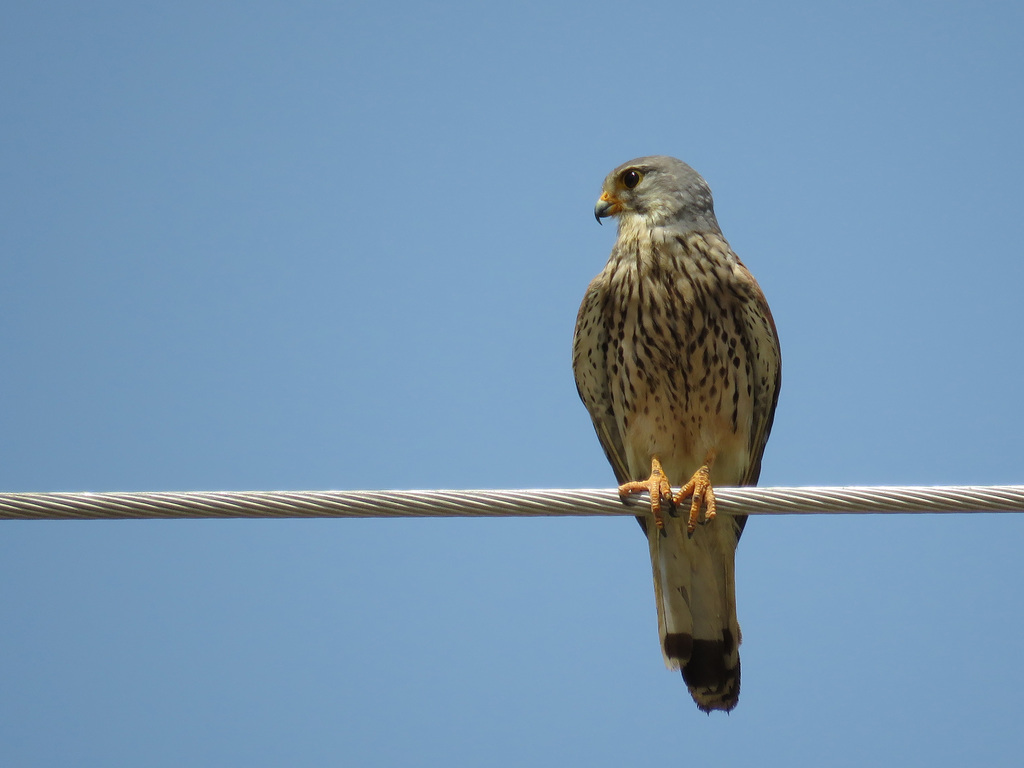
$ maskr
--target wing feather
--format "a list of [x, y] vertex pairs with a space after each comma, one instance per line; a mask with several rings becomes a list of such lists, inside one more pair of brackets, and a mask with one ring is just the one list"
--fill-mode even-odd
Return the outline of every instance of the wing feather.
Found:
[[603, 316], [603, 306], [607, 298], [607, 288], [602, 274], [590, 283], [579, 310], [574, 334], [573, 353], [573, 367], [577, 390], [590, 415], [599, 440], [619, 484], [629, 481], [623, 437], [611, 406], [613, 401], [610, 390], [607, 357], [609, 346], [608, 332]]

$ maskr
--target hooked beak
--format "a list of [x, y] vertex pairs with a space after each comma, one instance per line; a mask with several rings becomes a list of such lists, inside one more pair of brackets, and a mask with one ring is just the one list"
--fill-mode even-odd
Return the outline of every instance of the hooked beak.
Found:
[[621, 208], [621, 203], [606, 192], [603, 192], [594, 209], [595, 218], [601, 225], [601, 218], [617, 215]]

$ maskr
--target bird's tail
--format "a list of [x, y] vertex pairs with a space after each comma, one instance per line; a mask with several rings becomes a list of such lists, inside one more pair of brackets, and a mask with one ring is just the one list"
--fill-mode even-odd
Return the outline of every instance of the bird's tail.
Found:
[[740, 686], [739, 646], [741, 639], [736, 613], [734, 564], [740, 524], [736, 518], [723, 514], [697, 529], [692, 536], [687, 536], [685, 515], [664, 517], [665, 528], [660, 531], [652, 524], [647, 526], [652, 564], [662, 650], [666, 665], [671, 669], [679, 669], [698, 708], [706, 712], [713, 710], [731, 711], [737, 704]]

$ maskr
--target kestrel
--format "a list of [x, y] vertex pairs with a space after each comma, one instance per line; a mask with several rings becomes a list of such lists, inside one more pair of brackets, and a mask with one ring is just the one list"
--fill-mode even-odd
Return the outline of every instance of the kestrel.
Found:
[[[736, 618], [734, 557], [746, 516], [715, 515], [714, 486], [755, 485], [772, 423], [781, 381], [781, 356], [775, 324], [761, 288], [724, 239], [714, 212], [711, 192], [705, 180], [687, 164], [665, 155], [632, 159], [606, 176], [594, 216], [618, 216], [618, 236], [605, 268], [589, 285], [578, 314], [574, 337], [573, 364], [577, 387], [620, 486], [620, 495], [649, 491], [650, 512], [637, 518], [648, 537], [662, 650], [667, 667], [680, 670], [696, 705], [704, 711], [733, 709], [739, 699], [741, 632]], [[678, 516], [675, 507], [688, 498], [689, 502]], [[683, 484], [673, 495], [671, 482]]]

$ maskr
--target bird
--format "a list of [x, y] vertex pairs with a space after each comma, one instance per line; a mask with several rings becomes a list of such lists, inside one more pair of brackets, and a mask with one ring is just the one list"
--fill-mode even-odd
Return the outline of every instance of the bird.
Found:
[[577, 389], [618, 482], [621, 498], [647, 491], [651, 508], [637, 518], [649, 544], [662, 655], [668, 668], [680, 672], [698, 709], [732, 711], [739, 699], [741, 635], [736, 613], [735, 554], [746, 516], [717, 514], [714, 487], [756, 485], [781, 386], [781, 354], [775, 322], [761, 288], [722, 235], [707, 182], [688, 164], [669, 156], [646, 156], [629, 161], [606, 175], [594, 218], [617, 217], [617, 238], [605, 267], [588, 286], [578, 312], [573, 343], [573, 368]]

